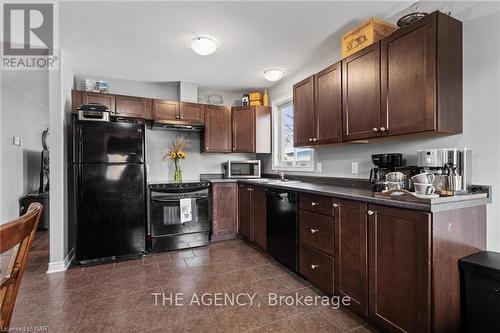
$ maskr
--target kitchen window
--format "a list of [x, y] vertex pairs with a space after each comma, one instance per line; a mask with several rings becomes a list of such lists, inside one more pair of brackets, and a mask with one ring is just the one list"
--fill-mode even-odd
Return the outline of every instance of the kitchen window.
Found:
[[314, 150], [309, 148], [294, 148], [294, 124], [293, 105], [292, 94], [276, 100], [272, 102], [273, 118], [273, 170], [304, 171], [314, 171]]

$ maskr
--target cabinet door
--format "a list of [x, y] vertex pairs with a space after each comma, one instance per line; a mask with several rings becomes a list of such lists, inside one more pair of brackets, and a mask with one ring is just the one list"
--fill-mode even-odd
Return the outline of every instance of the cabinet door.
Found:
[[232, 120], [233, 146], [232, 151], [235, 152], [255, 153], [255, 108], [250, 106], [251, 107], [238, 107], [232, 108]]
[[151, 103], [151, 100], [145, 98], [126, 96], [116, 96], [115, 105], [115, 112], [117, 116], [123, 117], [142, 118], [146, 118], [147, 106], [147, 102]]
[[314, 75], [315, 83], [315, 103], [314, 107], [315, 111], [316, 133], [316, 144], [322, 144], [337, 143], [342, 141], [342, 104], [341, 63], [339, 62]]
[[242, 236], [249, 240], [253, 240], [252, 212], [251, 201], [251, 194], [252, 188], [248, 186], [239, 184], [238, 187], [238, 205], [239, 209], [238, 228], [238, 233]]
[[231, 108], [218, 106], [207, 105], [205, 109], [205, 120], [206, 126], [204, 134], [204, 142], [203, 151], [208, 152], [231, 152]]
[[342, 296], [349, 296], [351, 300], [349, 307], [356, 312], [364, 316], [368, 315], [368, 231], [367, 212], [367, 204], [353, 201], [334, 199], [335, 211], [335, 235], [336, 239], [335, 244], [335, 289], [338, 294]]
[[429, 213], [379, 206], [369, 205], [369, 260], [370, 264], [369, 275], [369, 311], [370, 319], [390, 331], [413, 332], [430, 332], [430, 301], [431, 297], [430, 274], [430, 254], [431, 248], [430, 239], [431, 217]]
[[342, 78], [343, 102], [343, 140], [356, 140], [376, 137], [380, 135], [380, 128], [386, 124], [381, 125], [380, 101], [380, 43], [378, 42], [365, 48], [343, 60]]
[[406, 134], [424, 131], [436, 130], [436, 24], [436, 20], [422, 20], [406, 28], [398, 31], [381, 41], [381, 69], [382, 107], [387, 130], [383, 134], [390, 135]]
[[81, 91], [76, 90], [72, 90], [72, 113], [76, 113], [77, 115], [78, 111], [77, 108], [81, 105], [83, 104], [82, 97], [83, 92]]
[[294, 126], [294, 147], [303, 146], [307, 146], [312, 144], [316, 134], [315, 127], [314, 104], [314, 83], [313, 76], [312, 76], [298, 83], [293, 86], [293, 95], [294, 117], [293, 122]]
[[155, 121], [164, 121], [179, 120], [179, 102], [175, 101], [161, 100], [156, 100], [156, 98], [153, 102], [153, 117]]
[[266, 190], [261, 187], [255, 187], [251, 193], [252, 199], [253, 222], [254, 234], [254, 243], [258, 246], [263, 250], [266, 251], [267, 247], [267, 225], [266, 202]]
[[224, 236], [236, 235], [237, 231], [238, 207], [238, 188], [236, 183], [214, 183], [212, 186], [212, 238], [223, 238]]
[[115, 113], [115, 95], [114, 95], [103, 93], [83, 92], [82, 95], [82, 104], [86, 104], [95, 103], [101, 104], [107, 107], [112, 115], [116, 114]]
[[180, 120], [189, 122], [198, 123], [203, 123], [204, 121], [204, 109], [205, 105], [201, 104], [194, 103], [180, 102]]

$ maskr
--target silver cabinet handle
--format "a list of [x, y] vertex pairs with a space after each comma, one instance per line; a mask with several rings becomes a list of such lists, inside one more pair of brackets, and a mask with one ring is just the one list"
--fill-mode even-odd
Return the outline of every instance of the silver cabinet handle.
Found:
[[311, 138], [309, 138], [309, 142], [312, 142], [314, 140]]
[[319, 203], [317, 202], [311, 202], [311, 206], [314, 206], [312, 207], [319, 205]]
[[317, 138], [313, 138], [313, 142], [316, 142], [318, 139]]
[[334, 202], [333, 205], [334, 208], [338, 208], [339, 206], [340, 205]]
[[318, 266], [319, 268], [319, 265], [313, 264], [311, 265], [311, 269], [313, 269], [313, 270], [317, 268]]
[[313, 228], [309, 230], [312, 232], [310, 233], [314, 234], [320, 230], [316, 229]]
[[182, 116], [180, 116], [180, 119], [183, 120], [185, 118]]
[[380, 130], [377, 128], [373, 128], [374, 133], [375, 132], [378, 132]]
[[115, 111], [116, 114], [120, 114], [120, 111]]
[[386, 130], [386, 128], [385, 127], [381, 127], [380, 130], [381, 132], [385, 132]]
[[368, 210], [367, 213], [369, 215], [373, 215], [375, 212], [371, 210]]

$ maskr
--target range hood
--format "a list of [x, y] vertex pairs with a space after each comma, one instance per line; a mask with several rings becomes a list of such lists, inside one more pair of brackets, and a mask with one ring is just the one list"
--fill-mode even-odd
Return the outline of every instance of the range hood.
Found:
[[165, 130], [184, 131], [192, 131], [199, 132], [204, 130], [205, 128], [205, 124], [201, 123], [195, 123], [179, 122], [175, 121], [177, 122], [154, 122], [152, 128], [153, 126], [153, 129]]

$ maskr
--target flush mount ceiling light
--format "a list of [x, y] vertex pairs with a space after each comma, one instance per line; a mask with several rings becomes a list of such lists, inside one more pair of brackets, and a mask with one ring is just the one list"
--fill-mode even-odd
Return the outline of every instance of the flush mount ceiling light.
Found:
[[218, 48], [217, 44], [215, 40], [209, 37], [205, 37], [199, 36], [200, 37], [195, 37], [191, 42], [191, 47], [194, 52], [200, 55], [204, 56], [209, 55], [215, 52]]
[[285, 70], [278, 68], [269, 68], [264, 71], [264, 78], [267, 80], [272, 82], [280, 80], [285, 74]]

